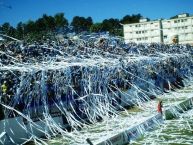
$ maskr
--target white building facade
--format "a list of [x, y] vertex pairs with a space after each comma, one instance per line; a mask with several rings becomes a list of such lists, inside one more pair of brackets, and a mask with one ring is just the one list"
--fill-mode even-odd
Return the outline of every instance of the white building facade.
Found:
[[148, 21], [148, 19], [141, 19], [139, 23], [129, 24], [127, 24], [123, 25], [124, 31], [124, 38], [126, 43], [132, 42], [141, 43], [150, 43], [155, 42], [164, 43], [168, 44], [173, 43], [175, 37], [180, 44], [187, 44], [185, 43], [193, 44], [193, 16], [189, 16], [188, 14], [180, 14], [182, 15], [178, 15], [178, 17], [174, 19], [164, 20]]

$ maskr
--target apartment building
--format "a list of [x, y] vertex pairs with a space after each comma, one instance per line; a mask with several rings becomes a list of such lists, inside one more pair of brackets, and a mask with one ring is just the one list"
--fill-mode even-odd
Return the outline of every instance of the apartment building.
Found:
[[159, 19], [161, 20], [150, 21], [147, 19], [141, 19], [139, 23], [129, 24], [127, 24], [123, 25], [125, 42], [127, 43], [131, 42], [142, 43], [147, 43], [156, 42], [169, 44], [170, 43], [177, 43], [184, 44], [186, 43], [193, 44], [193, 16], [189, 16], [189, 14], [181, 14], [177, 16], [177, 18], [165, 20]]

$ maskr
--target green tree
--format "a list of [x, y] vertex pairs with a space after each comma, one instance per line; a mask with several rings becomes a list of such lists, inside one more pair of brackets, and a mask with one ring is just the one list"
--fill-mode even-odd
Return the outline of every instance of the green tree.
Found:
[[118, 19], [109, 18], [111, 19], [105, 19], [102, 23], [103, 29], [101, 30], [106, 31], [107, 31], [114, 35], [120, 35], [121, 32], [120, 32], [122, 28], [122, 25], [121, 27], [120, 23]]
[[24, 35], [24, 29], [25, 25], [21, 22], [20, 21], [17, 25], [16, 29], [17, 33], [16, 31], [16, 37], [19, 39], [23, 39]]
[[54, 17], [50, 16], [48, 16], [45, 14], [44, 13], [43, 17], [42, 17], [45, 28], [46, 31], [51, 31], [55, 29], [55, 21]]
[[41, 31], [45, 31], [47, 29], [45, 24], [43, 18], [40, 18], [35, 22], [36, 30], [40, 32]]
[[77, 16], [75, 16], [72, 21], [71, 24], [71, 26], [73, 26], [75, 32], [79, 33], [80, 32], [85, 31], [89, 31], [90, 28], [93, 23], [92, 18], [90, 17], [86, 18]]
[[85, 23], [87, 31], [89, 30], [93, 23], [93, 21], [91, 17], [87, 17], [89, 18], [86, 18], [86, 22]]
[[[16, 28], [16, 29], [9, 24], [10, 23], [5, 23], [0, 27], [0, 31], [1, 31], [5, 34], [12, 36], [16, 36], [19, 39], [23, 39], [24, 36], [30, 38], [30, 37], [34, 39], [37, 38], [39, 39], [48, 34], [48, 35], [55, 31], [57, 27], [58, 28], [63, 28], [63, 27], [68, 25], [68, 20], [64, 17], [64, 13], [58, 13], [53, 16], [49, 16], [45, 14], [40, 18], [35, 21], [29, 20], [29, 21], [25, 23], [19, 22]], [[70, 25], [74, 27], [74, 31], [78, 33], [83, 31], [98, 32], [107, 31], [114, 35], [124, 36], [123, 35], [123, 29], [120, 23], [126, 24], [139, 22], [140, 18], [142, 18], [141, 14], [136, 14], [134, 15], [128, 15], [124, 16], [121, 20], [112, 18], [110, 19], [106, 19], [101, 23], [97, 23], [93, 24], [93, 21], [91, 17], [86, 17], [88, 18], [83, 17], [75, 16], [72, 21]]]
[[142, 17], [142, 16], [143, 15], [139, 14], [134, 15], [136, 14], [129, 16], [131, 15], [128, 15], [125, 16], [119, 21], [123, 24], [129, 24], [134, 23], [138, 23], [139, 21]]
[[8, 32], [8, 35], [14, 37], [16, 37], [16, 34], [17, 32], [15, 28], [11, 26]]
[[58, 13], [54, 16], [55, 22], [55, 26], [58, 27], [63, 27], [68, 25], [68, 20], [64, 17], [64, 13]]
[[174, 19], [178, 18], [178, 15], [177, 15], [170, 17], [170, 19]]
[[6, 22], [7, 23], [4, 23], [1, 27], [1, 31], [5, 34], [9, 36], [15, 37], [16, 35], [16, 29], [10, 25], [10, 24]]
[[90, 31], [91, 32], [101, 32], [103, 30], [103, 26], [102, 23], [96, 23], [92, 25], [91, 24]]
[[3, 33], [6, 34], [8, 34], [10, 30], [11, 26], [7, 21], [6, 23], [2, 24], [1, 28]]
[[37, 32], [39, 28], [34, 21], [30, 20], [24, 25], [24, 30], [25, 34], [30, 33]]

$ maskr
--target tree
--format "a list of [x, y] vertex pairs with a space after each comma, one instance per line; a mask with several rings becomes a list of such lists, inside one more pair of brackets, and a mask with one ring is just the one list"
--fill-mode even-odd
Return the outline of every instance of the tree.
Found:
[[102, 23], [96, 23], [92, 25], [91, 24], [90, 31], [91, 32], [99, 32], [103, 31], [103, 27]]
[[173, 16], [169, 19], [174, 19], [178, 18], [178, 15], [174, 15], [176, 16]]
[[54, 16], [55, 22], [55, 26], [58, 28], [63, 27], [68, 25], [68, 20], [64, 17], [64, 13], [58, 13]]
[[46, 26], [44, 22], [43, 18], [40, 18], [35, 22], [36, 30], [40, 32], [41, 31], [45, 31], [46, 30]]
[[93, 23], [93, 21], [91, 17], [88, 17], [86, 20], [86, 24], [85, 22], [87, 29], [88, 31], [90, 27], [91, 27]]
[[17, 33], [16, 31], [16, 37], [19, 39], [23, 39], [24, 35], [24, 29], [25, 25], [21, 22], [20, 21], [17, 25], [16, 29]]
[[120, 34], [120, 32], [122, 28], [122, 25], [121, 27], [120, 23], [118, 19], [111, 18], [109, 19], [105, 19], [102, 23], [103, 29], [101, 30], [106, 31], [107, 31], [114, 35], [116, 35]]
[[[37, 38], [41, 38], [46, 35], [50, 32], [55, 32], [60, 29], [63, 33], [64, 31], [64, 27], [69, 25], [68, 24], [68, 20], [64, 17], [64, 13], [58, 13], [53, 16], [49, 16], [45, 14], [41, 17], [35, 21], [29, 20], [29, 21], [25, 23], [19, 22], [16, 28], [12, 27], [9, 23], [5, 23], [1, 26], [0, 27], [0, 31], [1, 31], [5, 34], [15, 37], [15, 36], [19, 39], [25, 39], [22, 37], [26, 36], [29, 38], [33, 38], [33, 39]], [[91, 17], [87, 17], [87, 18], [83, 17], [75, 16], [72, 21], [70, 25], [73, 26], [73, 30], [77, 33], [79, 33], [83, 31], [98, 32], [107, 31], [111, 34], [116, 35], [123, 36], [123, 29], [120, 23], [126, 24], [140, 22], [138, 21], [142, 18], [141, 14], [136, 14], [134, 15], [128, 15], [124, 16], [121, 20], [112, 18], [108, 19], [106, 19], [101, 23], [97, 23], [93, 24], [93, 21]]]
[[16, 29], [10, 25], [10, 24], [6, 22], [7, 23], [4, 23], [1, 27], [2, 32], [7, 35], [10, 36], [15, 37], [16, 35]]
[[9, 36], [16, 37], [16, 34], [17, 32], [15, 28], [11, 26], [8, 33]]
[[71, 23], [71, 27], [72, 25], [74, 27], [74, 31], [78, 33], [82, 32], [83, 31], [89, 31], [90, 28], [93, 23], [92, 18], [90, 17], [86, 18], [77, 16], [75, 16], [72, 21]]
[[27, 25], [24, 25], [24, 32], [26, 33], [30, 33], [37, 32], [39, 28], [39, 26], [37, 26], [37, 25], [34, 21], [30, 20], [25, 24]]
[[6, 34], [8, 34], [10, 30], [11, 26], [7, 21], [6, 23], [2, 24], [1, 28], [3, 33]]
[[50, 16], [47, 16], [45, 13], [42, 18], [45, 28], [46, 31], [54, 30], [55, 28], [55, 21], [54, 17]]
[[141, 14], [138, 14], [134, 15], [130, 15], [132, 16], [128, 15], [125, 16], [119, 21], [123, 24], [129, 24], [134, 23], [138, 23], [139, 21], [142, 17], [142, 15]]

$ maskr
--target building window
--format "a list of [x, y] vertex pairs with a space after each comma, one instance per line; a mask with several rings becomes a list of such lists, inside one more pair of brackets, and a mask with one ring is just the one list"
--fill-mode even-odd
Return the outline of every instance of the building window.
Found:
[[175, 30], [180, 30], [180, 27], [175, 27]]
[[177, 23], [177, 20], [174, 20], [174, 23]]
[[142, 25], [139, 24], [137, 25], [134, 26], [136, 27], [140, 27]]
[[136, 31], [136, 34], [141, 34], [143, 32], [141, 31]]
[[180, 28], [185, 29], [189, 28], [187, 27], [189, 26], [183, 26]]
[[167, 35], [164, 35], [164, 39], [167, 39]]

